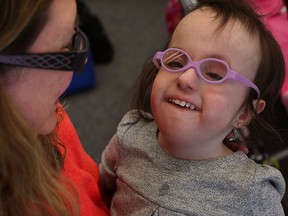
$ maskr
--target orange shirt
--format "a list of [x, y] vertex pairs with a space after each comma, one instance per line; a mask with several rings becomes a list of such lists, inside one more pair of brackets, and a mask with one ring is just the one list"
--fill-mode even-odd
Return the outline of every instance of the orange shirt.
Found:
[[59, 124], [58, 134], [61, 141], [66, 147], [66, 155], [64, 163], [64, 168], [62, 172], [64, 176], [68, 178], [74, 185], [78, 193], [80, 201], [80, 215], [85, 216], [105, 216], [109, 215], [109, 212], [102, 200], [99, 190], [98, 185], [98, 167], [96, 163], [92, 159], [84, 150], [81, 144], [75, 129], [71, 121], [66, 113], [64, 111], [64, 117], [63, 121]]

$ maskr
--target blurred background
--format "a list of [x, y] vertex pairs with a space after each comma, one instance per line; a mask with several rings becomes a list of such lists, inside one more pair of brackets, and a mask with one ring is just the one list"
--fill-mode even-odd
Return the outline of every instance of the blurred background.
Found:
[[[157, 50], [161, 50], [165, 47], [169, 36], [166, 29], [165, 18], [165, 12], [167, 5], [167, 1], [159, 0], [145, 0], [140, 1], [130, 0], [82, 0], [78, 3], [83, 3], [87, 8], [83, 7], [83, 4], [79, 5], [80, 26], [83, 31], [85, 30], [93, 50], [95, 61], [92, 62], [95, 76], [88, 79], [95, 79], [95, 86], [75, 91], [62, 98], [67, 106], [67, 111], [76, 129], [85, 149], [92, 158], [98, 162], [100, 161], [100, 156], [106, 145], [115, 132], [117, 125], [124, 114], [128, 111], [129, 105], [129, 97], [132, 91], [131, 88], [140, 72], [146, 59], [154, 54]], [[107, 58], [101, 59], [101, 55]], [[98, 49], [96, 53], [95, 48]]]

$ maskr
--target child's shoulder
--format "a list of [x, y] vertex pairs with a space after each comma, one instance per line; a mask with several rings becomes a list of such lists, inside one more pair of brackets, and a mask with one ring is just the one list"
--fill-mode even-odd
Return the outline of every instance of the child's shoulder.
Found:
[[127, 129], [131, 127], [132, 125], [135, 126], [144, 125], [148, 123], [146, 122], [150, 122], [154, 120], [151, 114], [143, 111], [141, 110], [130, 110], [125, 114], [118, 125], [118, 126], [117, 130], [122, 129], [126, 130]]
[[128, 125], [134, 124], [140, 121], [152, 121], [153, 119], [152, 115], [149, 113], [145, 112], [141, 110], [131, 110], [127, 112], [122, 119], [119, 125], [123, 126]]
[[283, 208], [281, 205], [281, 199], [283, 198], [285, 191], [285, 181], [280, 171], [277, 169], [271, 166], [263, 164], [255, 164], [251, 168], [254, 169], [254, 175], [252, 176], [252, 180], [248, 186], [247, 184], [247, 189], [250, 195], [250, 203], [251, 205], [246, 215], [284, 215]]
[[283, 197], [285, 192], [285, 182], [284, 178], [279, 170], [269, 165], [264, 164], [260, 164], [255, 171], [255, 177], [254, 175], [255, 184], [266, 186], [264, 185], [271, 185], [279, 193], [281, 197]]
[[157, 127], [151, 114], [140, 110], [132, 110], [128, 112], [127, 112], [122, 119], [119, 124], [117, 128], [117, 133], [118, 137], [124, 137], [130, 136], [134, 137], [137, 135], [143, 136], [147, 135], [156, 130], [157, 130]]
[[250, 191], [253, 194], [274, 193], [274, 192], [283, 197], [285, 192], [285, 182], [284, 178], [279, 170], [269, 165], [263, 164], [259, 164], [254, 161], [250, 159], [249, 160], [245, 154], [246, 159], [244, 161], [243, 166], [240, 165], [241, 168], [238, 170], [240, 174], [241, 175], [246, 176], [244, 182], [242, 182], [244, 187], [247, 187]]

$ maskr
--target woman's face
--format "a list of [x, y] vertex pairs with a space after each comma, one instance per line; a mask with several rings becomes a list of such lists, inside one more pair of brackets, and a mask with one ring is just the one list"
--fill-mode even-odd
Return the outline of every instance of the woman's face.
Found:
[[[72, 72], [40, 69], [24, 68], [17, 68], [14, 70], [9, 72], [10, 75], [18, 77], [14, 81], [4, 87], [6, 92], [19, 111], [35, 131], [36, 135], [44, 135], [50, 133], [55, 128], [57, 119], [56, 120], [55, 112], [58, 103], [58, 99], [66, 89], [70, 83], [72, 78]], [[50, 9], [48, 21], [44, 27], [40, 34], [31, 47], [28, 52], [32, 53], [50, 52], [65, 51], [67, 44], [69, 44], [75, 31], [75, 21], [77, 12], [75, 0], [54, 0]]]

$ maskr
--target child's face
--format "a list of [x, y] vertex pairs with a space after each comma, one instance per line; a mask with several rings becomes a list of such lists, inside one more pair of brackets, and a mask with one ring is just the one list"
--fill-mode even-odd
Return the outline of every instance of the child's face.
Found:
[[[183, 158], [194, 158], [193, 154], [203, 158], [215, 157], [223, 155], [228, 151], [222, 142], [229, 132], [235, 127], [246, 124], [250, 119], [246, 109], [242, 105], [247, 94], [250, 89], [239, 82], [230, 79], [220, 84], [210, 84], [201, 79], [192, 67], [183, 73], [170, 73], [161, 67], [154, 81], [151, 96], [151, 104], [153, 115], [159, 128], [159, 138], [161, 145], [176, 156]], [[226, 61], [229, 65], [231, 69], [238, 72], [249, 80], [253, 81], [260, 59], [258, 37], [251, 37], [241, 25], [239, 22], [229, 21], [228, 25], [219, 31], [216, 30], [220, 20], [215, 20], [213, 12], [207, 8], [203, 10], [197, 10], [184, 17], [176, 29], [172, 37], [169, 47], [179, 48], [187, 52], [194, 61], [199, 61], [205, 58], [217, 58]], [[183, 100], [182, 105], [186, 103], [192, 104], [196, 107], [194, 110], [175, 104], [175, 99], [177, 99], [176, 104]]]

